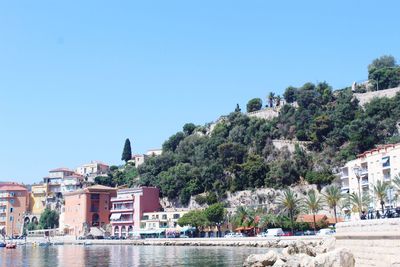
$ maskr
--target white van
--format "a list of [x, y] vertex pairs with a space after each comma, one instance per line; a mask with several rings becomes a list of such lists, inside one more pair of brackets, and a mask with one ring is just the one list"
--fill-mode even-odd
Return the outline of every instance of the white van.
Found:
[[281, 229], [283, 228], [271, 228], [273, 229], [268, 229], [266, 232], [266, 236], [271, 237], [276, 237], [283, 236], [284, 234], [283, 230]]
[[334, 233], [334, 231], [328, 228], [324, 229], [322, 229], [318, 231], [316, 235], [319, 236], [333, 235]]

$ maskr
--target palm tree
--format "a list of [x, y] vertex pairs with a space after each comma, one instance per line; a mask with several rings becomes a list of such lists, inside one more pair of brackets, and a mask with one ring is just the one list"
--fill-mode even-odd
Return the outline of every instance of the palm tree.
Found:
[[270, 92], [268, 96], [269, 107], [272, 108], [273, 106], [274, 101], [275, 97], [275, 94], [272, 92]]
[[313, 224], [314, 232], [315, 234], [316, 232], [316, 213], [317, 213], [321, 210], [323, 205], [323, 201], [321, 197], [317, 196], [314, 190], [310, 190], [307, 195], [305, 199], [305, 209], [313, 215], [313, 219], [314, 225]]
[[400, 191], [400, 173], [396, 175], [392, 181], [394, 184], [396, 188], [397, 186], [397, 190]]
[[281, 101], [281, 96], [279, 94], [275, 99], [277, 108], [279, 105], [280, 107]]
[[268, 226], [277, 226], [279, 222], [278, 221], [278, 217], [274, 214], [270, 213], [266, 213], [268, 214], [262, 215], [260, 220], [258, 224], [258, 227], [262, 229], [266, 228]]
[[382, 214], [384, 214], [384, 207], [385, 201], [387, 197], [387, 190], [389, 189], [390, 185], [387, 183], [380, 180], [378, 180], [376, 184], [373, 188], [373, 191], [376, 197], [379, 199], [382, 210]]
[[343, 198], [343, 193], [342, 195], [341, 190], [338, 186], [332, 185], [325, 188], [325, 193], [323, 193], [324, 199], [325, 197], [325, 201], [331, 210], [332, 208], [333, 210], [333, 211], [335, 219], [335, 223], [337, 223], [337, 208], [341, 199]]
[[358, 212], [360, 215], [361, 218], [361, 213], [367, 208], [370, 202], [370, 198], [368, 194], [365, 194], [361, 196], [358, 194], [354, 192], [349, 195], [349, 202], [352, 208], [353, 213], [354, 212]]
[[298, 198], [297, 194], [290, 190], [291, 189], [286, 189], [281, 196], [278, 197], [277, 201], [278, 205], [282, 206], [282, 212], [287, 212], [289, 216], [291, 223], [291, 228], [292, 234], [294, 231], [294, 217], [301, 207], [302, 201], [300, 198]]

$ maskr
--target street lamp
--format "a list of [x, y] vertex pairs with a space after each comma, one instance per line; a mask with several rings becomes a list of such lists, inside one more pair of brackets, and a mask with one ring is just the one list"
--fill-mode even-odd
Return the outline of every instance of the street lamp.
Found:
[[354, 173], [356, 177], [358, 182], [358, 186], [359, 196], [361, 199], [361, 185], [360, 187], [361, 171], [362, 171], [361, 168], [357, 165], [356, 165], [352, 168]]

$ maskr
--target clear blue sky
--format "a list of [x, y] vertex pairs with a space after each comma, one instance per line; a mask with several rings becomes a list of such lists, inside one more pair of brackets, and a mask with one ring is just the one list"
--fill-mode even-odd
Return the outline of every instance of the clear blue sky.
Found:
[[337, 89], [367, 78], [367, 65], [375, 58], [384, 54], [391, 54], [400, 59], [400, 1], [336, 1], [163, 1], [1, 1], [0, 6], [0, 180], [12, 180], [26, 183], [39, 182], [49, 169], [63, 166], [72, 168], [91, 160], [100, 160], [113, 164], [119, 164], [125, 138], [131, 138], [134, 152], [144, 152], [148, 149], [160, 147], [165, 139], [179, 130], [185, 122], [204, 124], [232, 111], [238, 102], [243, 109], [249, 99], [255, 97], [265, 98], [270, 90], [280, 94], [289, 85], [299, 86], [308, 81], [316, 82], [325, 80]]

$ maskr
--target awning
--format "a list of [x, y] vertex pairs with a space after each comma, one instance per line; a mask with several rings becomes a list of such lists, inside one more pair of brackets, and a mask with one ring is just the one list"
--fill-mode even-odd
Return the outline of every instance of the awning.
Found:
[[197, 228], [187, 226], [185, 227], [180, 228], [180, 232], [195, 231], [196, 229]]
[[386, 158], [382, 158], [382, 164], [384, 165], [389, 164], [389, 162], [390, 158], [388, 157], [384, 157]]
[[119, 220], [120, 219], [122, 214], [120, 213], [115, 213], [111, 215], [110, 220]]
[[137, 233], [142, 234], [160, 234], [166, 231], [164, 230], [166, 229], [156, 229], [158, 230], [154, 229], [156, 230], [142, 230]]

